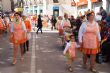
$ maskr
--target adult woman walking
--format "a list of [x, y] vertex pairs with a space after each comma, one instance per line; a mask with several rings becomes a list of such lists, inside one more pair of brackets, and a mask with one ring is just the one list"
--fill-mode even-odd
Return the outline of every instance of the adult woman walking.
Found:
[[[18, 13], [16, 13], [15, 12], [14, 17], [15, 18], [11, 25], [11, 42], [12, 42], [14, 46], [13, 51], [13, 65], [15, 65], [17, 61], [17, 60], [16, 57], [17, 59], [17, 55], [18, 47], [22, 45], [23, 45], [23, 43], [27, 40], [26, 35], [26, 29], [25, 25], [20, 16], [22, 16]], [[21, 60], [23, 60], [23, 54], [24, 56], [23, 52], [23, 48], [19, 47], [21, 48]]]
[[91, 12], [87, 14], [87, 19], [88, 21], [87, 22], [83, 22], [79, 30], [79, 36], [78, 34], [79, 39], [79, 42], [82, 47], [83, 53], [83, 65], [85, 69], [87, 67], [87, 63], [88, 55], [90, 56], [90, 71], [95, 72], [93, 73], [97, 73], [97, 70], [95, 68], [95, 64], [96, 54], [99, 53], [99, 48], [101, 39], [100, 34], [98, 23], [94, 21], [94, 15], [95, 17], [94, 12]]
[[38, 31], [41, 30], [41, 35], [42, 33], [42, 24], [41, 15], [39, 15], [38, 18], [38, 23], [37, 27], [38, 29], [36, 33], [38, 34]]

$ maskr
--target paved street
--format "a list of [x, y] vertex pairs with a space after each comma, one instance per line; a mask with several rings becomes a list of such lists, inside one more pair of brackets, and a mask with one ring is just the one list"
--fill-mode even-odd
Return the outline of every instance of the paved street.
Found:
[[[66, 60], [65, 58], [62, 54], [63, 50], [61, 47], [60, 43], [60, 39], [56, 31], [54, 32], [49, 32], [49, 30], [45, 32], [45, 33], [36, 35], [35, 32], [32, 32], [32, 39], [30, 41], [30, 51], [25, 54], [25, 58], [24, 62], [21, 62], [20, 59], [20, 52], [18, 52], [17, 64], [14, 66], [10, 63], [12, 63], [13, 49], [10, 47], [12, 47], [8, 40], [8, 36], [7, 35], [3, 35], [5, 36], [1, 39], [0, 37], [0, 73], [70, 73], [70, 72], [67, 71], [65, 67]], [[89, 71], [82, 68], [82, 60], [81, 56], [82, 57], [81, 53], [77, 51], [77, 57], [73, 65], [74, 65], [74, 72], [71, 73], [90, 73], [92, 72], [89, 72]], [[110, 73], [110, 64], [109, 64], [103, 63], [105, 64], [97, 64], [97, 68], [100, 72], [101, 73]]]

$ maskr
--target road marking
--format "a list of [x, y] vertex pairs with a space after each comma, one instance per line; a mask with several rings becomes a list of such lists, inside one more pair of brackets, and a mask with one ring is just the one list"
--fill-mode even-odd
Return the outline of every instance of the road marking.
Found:
[[36, 73], [35, 69], [36, 70], [35, 68], [37, 67], [35, 66], [36, 64], [36, 60], [35, 49], [36, 51], [35, 46], [35, 37], [33, 33], [32, 47], [32, 51], [31, 62], [31, 71], [30, 69], [31, 72], [29, 73]]
[[21, 72], [24, 73], [30, 73], [28, 72]]
[[42, 73], [42, 70], [37, 70], [37, 73]]

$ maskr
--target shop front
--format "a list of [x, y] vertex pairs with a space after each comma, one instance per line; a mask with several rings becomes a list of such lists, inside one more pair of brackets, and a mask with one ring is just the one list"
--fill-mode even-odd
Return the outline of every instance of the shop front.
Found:
[[103, 5], [103, 1], [101, 0], [91, 0], [92, 4], [92, 8], [96, 15], [96, 13], [99, 13], [101, 5], [102, 7]]
[[53, 15], [56, 17], [60, 16], [59, 15], [59, 6], [53, 6]]
[[110, 14], [110, 0], [108, 0], [107, 3], [107, 12], [109, 12]]
[[84, 15], [84, 14], [88, 9], [88, 1], [86, 0], [79, 0], [79, 2], [77, 2], [77, 4], [78, 16]]

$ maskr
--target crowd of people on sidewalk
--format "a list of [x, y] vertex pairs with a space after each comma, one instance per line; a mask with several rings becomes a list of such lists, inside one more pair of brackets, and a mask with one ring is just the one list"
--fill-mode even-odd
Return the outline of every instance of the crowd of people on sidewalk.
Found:
[[87, 69], [88, 68], [87, 63], [89, 58], [90, 60], [90, 71], [94, 73], [98, 73], [97, 69], [95, 67], [95, 62], [99, 63], [106, 62], [110, 62], [110, 51], [109, 47], [110, 41], [109, 42], [110, 37], [109, 32], [110, 34], [110, 13], [106, 14], [108, 13], [102, 8], [104, 7], [100, 7], [100, 9], [99, 13], [95, 14], [94, 11], [90, 10], [92, 11], [88, 10], [89, 11], [85, 12], [85, 15], [80, 16], [75, 19], [74, 16], [69, 17], [69, 15], [65, 13], [64, 16], [65, 17], [59, 16], [57, 21], [57, 23], [55, 18], [53, 18], [54, 20], [54, 23], [52, 19], [53, 27], [54, 26], [56, 26], [55, 28], [59, 30], [59, 36], [61, 37], [62, 41], [62, 45], [64, 49], [63, 55], [64, 54], [67, 58], [68, 59], [67, 66], [69, 71], [71, 72], [73, 71], [72, 67], [72, 63], [75, 59], [76, 55], [75, 54], [75, 48], [80, 48], [81, 53], [82, 51], [83, 57], [83, 68]]

